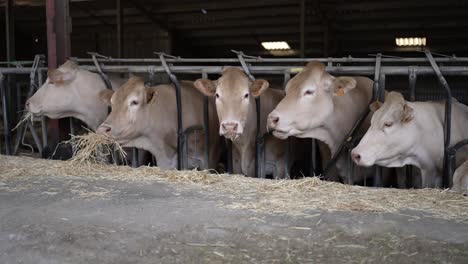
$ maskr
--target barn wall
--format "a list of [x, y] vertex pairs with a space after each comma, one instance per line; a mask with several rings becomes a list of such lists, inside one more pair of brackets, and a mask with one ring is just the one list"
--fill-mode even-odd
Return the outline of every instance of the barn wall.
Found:
[[[149, 58], [154, 57], [153, 51], [161, 51], [169, 53], [171, 52], [171, 45], [169, 36], [167, 32], [154, 26], [146, 26], [131, 25], [124, 28], [124, 57], [131, 58]], [[72, 56], [79, 57], [89, 57], [85, 52], [95, 51], [101, 54], [113, 57], [117, 57], [117, 44], [116, 29], [112, 27], [102, 28], [89, 28], [89, 27], [84, 30], [79, 28], [72, 31], [71, 40]]]

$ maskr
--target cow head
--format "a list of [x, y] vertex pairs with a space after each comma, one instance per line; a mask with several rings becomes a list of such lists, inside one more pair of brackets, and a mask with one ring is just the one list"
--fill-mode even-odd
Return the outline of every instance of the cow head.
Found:
[[271, 113], [268, 118], [268, 128], [273, 131], [273, 135], [279, 138], [284, 139], [290, 136], [305, 137], [310, 137], [306, 134], [312, 130], [323, 126], [330, 119], [334, 109], [334, 96], [347, 96], [347, 93], [356, 87], [356, 80], [351, 77], [335, 77], [329, 74], [325, 70], [325, 65], [316, 61], [312, 61], [306, 65], [306, 67], [289, 81], [286, 86], [286, 95], [283, 99]]
[[32, 97], [28, 99], [25, 105], [26, 110], [37, 116], [42, 115], [55, 119], [67, 117], [74, 117], [79, 119], [86, 123], [90, 128], [95, 129], [105, 118], [107, 114], [106, 106], [99, 101], [98, 94], [100, 90], [105, 89], [105, 85], [98, 75], [86, 71], [80, 70], [76, 64], [72, 61], [68, 61], [56, 69], [48, 71], [48, 78]]
[[414, 145], [413, 143], [418, 134], [415, 129], [413, 120], [414, 116], [413, 110], [404, 99], [400, 93], [392, 92], [387, 95], [384, 105], [377, 102], [371, 104], [371, 110], [375, 111], [372, 117], [370, 127], [356, 148], [352, 152], [352, 158], [357, 165], [364, 166], [371, 166], [375, 164], [388, 167], [400, 167], [408, 164], [404, 159], [409, 156], [410, 150]]
[[35, 115], [45, 115], [51, 118], [61, 118], [66, 116], [72, 112], [71, 108], [74, 104], [75, 98], [74, 96], [75, 82], [79, 69], [75, 63], [71, 61], [68, 61], [57, 69], [51, 70], [48, 71], [48, 77], [44, 84], [37, 91], [32, 97], [27, 100], [25, 109]]
[[252, 82], [242, 70], [238, 68], [227, 68], [222, 72], [222, 76], [217, 81], [212, 81], [208, 79], [199, 79], [194, 82], [194, 86], [202, 93], [207, 96], [212, 96], [216, 98], [216, 107], [220, 123], [219, 134], [235, 141], [245, 130], [248, 117], [255, 114], [255, 103], [254, 98], [258, 97], [268, 88], [269, 84], [266, 80], [258, 79]]
[[122, 145], [127, 146], [130, 141], [134, 141], [146, 131], [147, 125], [151, 117], [149, 106], [155, 102], [157, 94], [155, 88], [149, 88], [145, 87], [144, 80], [138, 77], [132, 77], [115, 92], [108, 90], [101, 91], [100, 96], [102, 100], [111, 106], [112, 110], [107, 118], [99, 127], [97, 132], [107, 134], [114, 138]]

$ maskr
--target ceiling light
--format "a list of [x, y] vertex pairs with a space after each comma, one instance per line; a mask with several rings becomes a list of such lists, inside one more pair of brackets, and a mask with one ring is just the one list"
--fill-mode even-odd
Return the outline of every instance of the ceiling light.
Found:
[[426, 38], [424, 37], [414, 37], [410, 38], [397, 38], [396, 37], [395, 42], [397, 46], [426, 46]]
[[263, 42], [261, 43], [264, 48], [268, 50], [286, 50], [290, 49], [290, 47], [287, 42], [283, 41], [278, 41], [274, 42]]

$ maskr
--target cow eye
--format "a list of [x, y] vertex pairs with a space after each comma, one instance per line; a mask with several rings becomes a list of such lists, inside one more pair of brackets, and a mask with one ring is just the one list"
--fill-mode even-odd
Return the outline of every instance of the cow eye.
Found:
[[244, 96], [244, 100], [245, 99], [249, 97], [249, 94], [247, 92]]
[[393, 122], [385, 122], [384, 125], [385, 128], [388, 128], [393, 126]]
[[310, 90], [306, 90], [304, 94], [305, 95], [313, 95], [314, 93], [314, 91]]
[[217, 93], [215, 94], [216, 98], [219, 98], [219, 94]]
[[138, 104], [138, 102], [136, 100], [132, 100], [130, 104], [133, 106], [139, 105]]

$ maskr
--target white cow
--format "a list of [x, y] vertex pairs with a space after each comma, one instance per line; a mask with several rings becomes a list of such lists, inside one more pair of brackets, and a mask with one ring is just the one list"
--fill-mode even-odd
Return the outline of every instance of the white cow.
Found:
[[[216, 108], [219, 118], [219, 134], [233, 141], [233, 167], [234, 173], [241, 173], [250, 177], [255, 176], [255, 143], [257, 127], [257, 116], [255, 98], [260, 96], [260, 131], [262, 134], [266, 133], [266, 120], [267, 116], [284, 96], [282, 91], [274, 89], [267, 89], [269, 85], [268, 81], [262, 79], [258, 79], [252, 82], [242, 70], [238, 68], [230, 67], [224, 70], [221, 77], [218, 80], [200, 79], [194, 82], [195, 86], [204, 95], [216, 98]], [[265, 142], [265, 156], [266, 162], [265, 173], [272, 175], [275, 179], [284, 178], [285, 174], [285, 152], [286, 142], [267, 135]], [[291, 161], [295, 158], [291, 155]]]
[[[73, 61], [67, 61], [57, 69], [48, 71], [48, 78], [42, 86], [25, 104], [26, 110], [35, 115], [43, 115], [53, 119], [57, 119], [67, 117], [73, 117], [83, 121], [90, 129], [95, 130], [104, 121], [108, 114], [108, 106], [99, 99], [99, 92], [107, 90], [105, 83], [98, 74], [86, 70], [80, 69]], [[111, 83], [114, 90], [126, 81], [120, 78], [110, 78]]]
[[[384, 105], [372, 104], [377, 110], [372, 117], [371, 126], [359, 144], [352, 152], [352, 156], [355, 163], [361, 166], [371, 166], [375, 164], [387, 167], [400, 167], [406, 165], [413, 165], [421, 169], [422, 187], [428, 187], [441, 186], [444, 151], [444, 135], [443, 131], [444, 115], [444, 102], [406, 102], [400, 93], [392, 92], [387, 95]], [[456, 143], [468, 137], [468, 107], [458, 102], [454, 98], [452, 106], [451, 146]], [[457, 155], [457, 166], [468, 157], [468, 147], [463, 147]]]
[[464, 163], [457, 168], [453, 176], [453, 183], [452, 190], [463, 193], [468, 193], [468, 161], [467, 159]]
[[[303, 138], [313, 138], [325, 143], [333, 156], [337, 151], [339, 146], [358, 118], [364, 112], [371, 100], [373, 81], [365, 77], [335, 77], [325, 71], [325, 65], [315, 60], [306, 65], [304, 69], [288, 82], [286, 88], [286, 95], [283, 99], [270, 114], [268, 120], [268, 127], [273, 131], [273, 135], [281, 139], [293, 136]], [[346, 174], [345, 156], [341, 155], [336, 164], [339, 175], [344, 182]], [[363, 173], [357, 171], [354, 181], [363, 180]], [[368, 123], [362, 126], [368, 128]]]
[[[126, 83], [115, 92], [108, 90], [102, 91], [100, 95], [102, 100], [111, 105], [112, 111], [103, 123], [98, 128], [97, 133], [106, 133], [114, 138], [125, 147], [135, 147], [149, 151], [155, 156], [159, 167], [163, 169], [175, 169], [177, 165], [177, 111], [175, 95], [175, 89], [173, 85], [160, 85], [153, 87], [145, 87], [143, 79], [136, 77], [131, 77]], [[216, 168], [220, 155], [220, 138], [216, 132], [219, 124], [215, 111], [214, 100], [209, 100], [210, 118], [209, 122], [210, 136], [209, 164], [203, 164], [204, 156], [204, 142], [203, 133], [190, 136], [188, 142], [189, 168]], [[194, 89], [193, 82], [181, 81], [182, 114], [183, 130], [191, 126], [203, 126], [203, 96]]]

